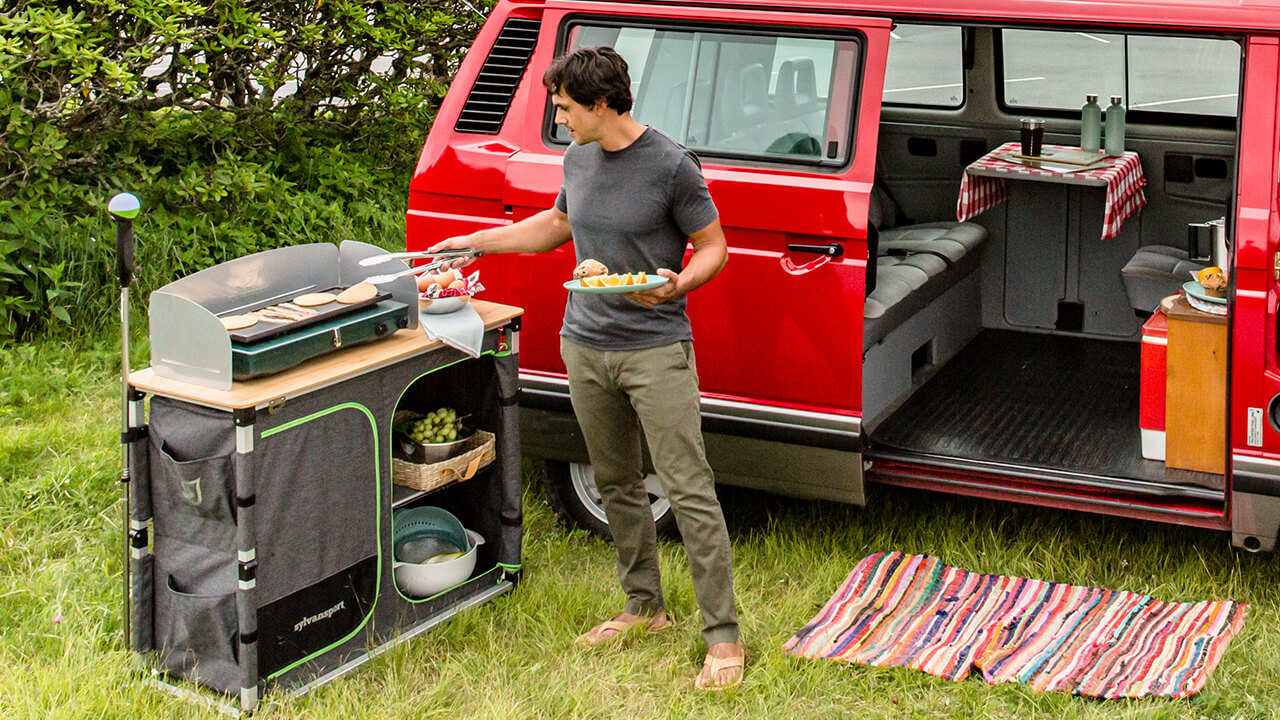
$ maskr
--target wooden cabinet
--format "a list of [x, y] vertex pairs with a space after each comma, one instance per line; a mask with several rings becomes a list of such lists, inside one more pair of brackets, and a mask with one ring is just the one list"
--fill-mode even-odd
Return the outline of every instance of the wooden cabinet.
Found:
[[1220, 474], [1225, 472], [1225, 452], [1227, 381], [1227, 317], [1208, 314], [1193, 308], [1180, 296], [1168, 305], [1167, 395], [1166, 400], [1166, 466], [1173, 468]]

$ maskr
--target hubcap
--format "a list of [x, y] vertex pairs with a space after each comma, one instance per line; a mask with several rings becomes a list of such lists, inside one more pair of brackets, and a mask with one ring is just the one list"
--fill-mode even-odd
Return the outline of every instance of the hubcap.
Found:
[[[579, 501], [588, 512], [602, 523], [608, 524], [601, 497], [595, 481], [593, 468], [590, 464], [570, 463], [569, 468], [571, 483], [575, 494]], [[670, 504], [656, 474], [650, 473], [645, 476], [644, 481], [649, 498], [654, 519], [656, 520], [670, 511]]]

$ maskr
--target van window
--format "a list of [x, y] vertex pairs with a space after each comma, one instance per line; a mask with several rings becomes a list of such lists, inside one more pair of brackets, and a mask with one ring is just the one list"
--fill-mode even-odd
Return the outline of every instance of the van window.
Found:
[[957, 108], [963, 106], [965, 97], [962, 29], [958, 27], [897, 24], [891, 32], [882, 102], [886, 104]]
[[1240, 45], [1230, 40], [1164, 37], [1099, 33], [1004, 29], [1002, 35], [1004, 105], [1013, 108], [1079, 110], [1087, 94], [1095, 93], [1104, 108], [1110, 96], [1121, 95], [1130, 110], [1207, 116], [1230, 117], [1236, 116], [1241, 56]]
[[[632, 79], [635, 120], [658, 128], [686, 146], [704, 154], [779, 161], [843, 165], [850, 153], [850, 125], [859, 49], [854, 40], [787, 34], [763, 35], [722, 31], [578, 24], [569, 31], [569, 48], [609, 44], [627, 61]], [[552, 138], [560, 143], [570, 141], [563, 129], [555, 126]]]

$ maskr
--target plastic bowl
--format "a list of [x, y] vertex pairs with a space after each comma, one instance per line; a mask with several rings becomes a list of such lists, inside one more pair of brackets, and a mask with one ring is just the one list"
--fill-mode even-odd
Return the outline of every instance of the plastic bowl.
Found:
[[484, 538], [474, 531], [467, 529], [466, 533], [469, 546], [466, 553], [459, 557], [441, 562], [416, 564], [396, 561], [393, 565], [394, 582], [401, 592], [410, 598], [426, 598], [447, 590], [467, 580], [475, 568], [477, 552], [477, 548], [485, 542]]
[[409, 543], [422, 543], [426, 541], [439, 541], [445, 545], [448, 551], [467, 550], [468, 538], [463, 524], [452, 514], [442, 508], [431, 506], [416, 507], [396, 510], [393, 514], [393, 554], [398, 557], [402, 555], [402, 547]]

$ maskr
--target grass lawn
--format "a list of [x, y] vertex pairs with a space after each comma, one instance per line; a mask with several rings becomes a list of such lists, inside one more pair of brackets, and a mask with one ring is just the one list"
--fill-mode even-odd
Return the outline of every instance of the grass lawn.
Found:
[[[696, 606], [681, 547], [667, 542], [661, 549], [668, 601], [677, 626], [666, 634], [592, 652], [573, 647], [574, 636], [620, 609], [611, 545], [555, 523], [532, 464], [526, 465], [524, 580], [514, 592], [467, 613], [377, 658], [354, 673], [298, 699], [268, 698], [257, 715], [264, 718], [627, 718], [670, 717], [833, 718], [1264, 718], [1280, 716], [1280, 557], [1233, 552], [1225, 534], [1087, 515], [1004, 505], [872, 486], [868, 508], [791, 500], [726, 487], [722, 494], [735, 554], [735, 576], [748, 659], [746, 685], [716, 697], [693, 693], [692, 680], [702, 655]], [[218, 715], [143, 686], [120, 642], [119, 337], [103, 335], [0, 348], [0, 718], [178, 718]], [[1099, 701], [1060, 694], [1034, 695], [1019, 686], [990, 687], [975, 677], [957, 684], [908, 670], [870, 668], [786, 657], [779, 647], [817, 611], [861, 556], [883, 550], [928, 553], [967, 569], [1142, 592], [1170, 601], [1228, 598], [1252, 604], [1244, 632], [1234, 640], [1203, 694], [1190, 700]], [[137, 341], [133, 367], [146, 365], [144, 342]]]

